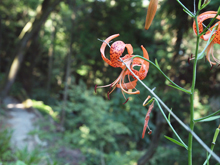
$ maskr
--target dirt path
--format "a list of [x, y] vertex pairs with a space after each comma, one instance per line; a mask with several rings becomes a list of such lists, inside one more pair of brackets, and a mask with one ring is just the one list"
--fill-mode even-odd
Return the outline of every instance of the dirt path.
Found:
[[[45, 148], [49, 147], [46, 142], [40, 140], [37, 134], [33, 135], [29, 135], [29, 131], [30, 132], [35, 130], [39, 128], [34, 124], [38, 119], [42, 118], [38, 111], [32, 108], [30, 109], [32, 110], [27, 110], [25, 109], [23, 104], [19, 102], [15, 99], [11, 97], [8, 97], [3, 100], [3, 104], [7, 107], [6, 116], [3, 122], [8, 126], [6, 127], [13, 130], [13, 131], [11, 139], [11, 148], [14, 149], [19, 149], [21, 150], [27, 147], [28, 151], [32, 151], [37, 147], [42, 149]], [[74, 149], [69, 149], [68, 147], [60, 146], [60, 148], [57, 152], [57, 157], [63, 162], [62, 164], [68, 163], [71, 165], [77, 165], [81, 164], [78, 162], [83, 162], [86, 160], [79, 149], [72, 150]], [[51, 156], [47, 153], [43, 153], [48, 156], [47, 157], [47, 161], [48, 160], [52, 163]], [[44, 159], [38, 164], [41, 165], [47, 165], [47, 163]]]
[[39, 117], [37, 114], [32, 111], [28, 112], [24, 107], [22, 103], [20, 103], [16, 100], [10, 97], [8, 97], [3, 100], [3, 105], [4, 103], [7, 108], [7, 112], [6, 113], [8, 117], [7, 116], [6, 122], [9, 127], [13, 130], [13, 132], [11, 140], [11, 144], [12, 148], [20, 149], [24, 149], [26, 146], [30, 152], [31, 151], [39, 144], [45, 146], [46, 144], [45, 142], [41, 142], [38, 136], [36, 135], [32, 136], [28, 134], [29, 132], [33, 131], [38, 128], [35, 126], [34, 127], [34, 123]]

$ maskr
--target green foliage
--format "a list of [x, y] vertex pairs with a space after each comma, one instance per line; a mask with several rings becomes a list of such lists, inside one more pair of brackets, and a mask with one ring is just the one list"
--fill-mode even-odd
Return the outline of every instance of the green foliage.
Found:
[[106, 161], [108, 165], [115, 165], [116, 161], [118, 163], [116, 164], [130, 165], [134, 165], [136, 163], [140, 156], [140, 154], [143, 154], [143, 152], [140, 152], [136, 150], [130, 150], [132, 151], [128, 151], [123, 154], [117, 151], [115, 153], [111, 153], [111, 154], [106, 156]]
[[129, 135], [131, 133], [127, 126], [123, 123], [114, 119], [114, 114], [111, 112], [110, 103], [99, 96], [95, 96], [93, 90], [86, 90], [86, 86], [81, 80], [78, 85], [72, 84], [69, 90], [69, 100], [66, 109], [67, 113], [66, 118], [66, 128], [69, 130], [65, 132], [65, 141], [68, 142], [73, 143], [73, 146], [83, 148], [95, 148], [100, 145], [109, 148], [113, 147], [113, 148], [117, 146], [116, 140], [115, 136]]
[[1, 162], [9, 161], [13, 160], [14, 157], [11, 155], [13, 155], [10, 147], [10, 141], [12, 133], [13, 132], [7, 129], [3, 129], [5, 130], [0, 130], [0, 147], [1, 145], [0, 150], [0, 162], [3, 161]]
[[177, 148], [171, 145], [166, 145], [168, 146], [158, 146], [157, 150], [154, 157], [151, 159], [149, 165], [153, 165], [158, 164], [156, 165], [163, 164], [172, 164], [185, 165], [187, 164], [187, 160], [186, 160], [184, 155], [188, 155], [187, 154], [186, 150], [181, 147], [178, 147], [182, 149], [178, 149]]
[[50, 106], [46, 105], [41, 101], [32, 100], [32, 107], [37, 109], [43, 113], [47, 113], [46, 114], [51, 116], [55, 121], [58, 121], [57, 116], [58, 115], [56, 111], [55, 113], [52, 108]]
[[174, 139], [164, 135], [164, 137], [171, 141], [172, 142], [182, 147], [185, 147], [183, 144], [178, 141]]
[[28, 165], [22, 161], [18, 160], [15, 164], [16, 165]]
[[[100, 164], [100, 154], [109, 163], [128, 164], [138, 159], [147, 148], [150, 143], [151, 135], [141, 140], [141, 134], [147, 109], [141, 106], [148, 93], [139, 83], [137, 87], [141, 92], [140, 96], [131, 96], [129, 102], [123, 105], [124, 99], [120, 91], [115, 91], [111, 96], [111, 101], [105, 100], [108, 89], [99, 90], [96, 96], [90, 87], [96, 83], [109, 85], [118, 75], [121, 70], [105, 66], [99, 51], [101, 43], [97, 38], [104, 39], [112, 34], [120, 33], [120, 37], [115, 40], [121, 40], [127, 43], [131, 43], [134, 48], [134, 54], [143, 55], [139, 45], [145, 46], [152, 61], [156, 58], [161, 70], [177, 84], [188, 90], [191, 82], [192, 63], [188, 65], [187, 58], [195, 51], [192, 47], [196, 41], [192, 38], [192, 22], [175, 0], [165, 0], [161, 2], [151, 28], [147, 31], [143, 30], [146, 13], [146, 7], [142, 7], [142, 1], [129, 0], [113, 1], [80, 0], [72, 1], [67, 0], [59, 4], [46, 21], [39, 34], [32, 39], [31, 45], [25, 57], [10, 95], [17, 97], [21, 94], [21, 89], [25, 89], [32, 99], [44, 101], [41, 104], [34, 102], [34, 106], [46, 112], [50, 112], [51, 108], [57, 112], [61, 112], [66, 65], [66, 56], [69, 51], [71, 36], [73, 36], [71, 74], [75, 77], [76, 81], [70, 88], [66, 110], [65, 130], [64, 135], [57, 133], [55, 126], [50, 123], [45, 124], [42, 120], [42, 127], [49, 127], [52, 132], [37, 132], [41, 137], [49, 141], [53, 141], [55, 136], [57, 142], [49, 152], [55, 154], [62, 142], [57, 139], [61, 138], [65, 140], [66, 145], [72, 148], [80, 148], [86, 157], [86, 161], [95, 164]], [[1, 0], [0, 6], [0, 85], [10, 66], [17, 49], [18, 37], [22, 29], [29, 20], [35, 16], [37, 6], [43, 0]], [[154, 67], [150, 66], [149, 72], [144, 82], [151, 88], [156, 87], [155, 91], [173, 111], [183, 120], [188, 122], [188, 111], [189, 105], [186, 95], [178, 92], [174, 89], [166, 86], [167, 82], [163, 76]], [[212, 113], [206, 108], [210, 97], [214, 95], [219, 96], [219, 71], [215, 66], [211, 72], [208, 64], [200, 60], [204, 65], [198, 67], [197, 86], [199, 92], [198, 99], [201, 105], [198, 111], [202, 117]], [[170, 142], [163, 142], [164, 147], [159, 147], [156, 154], [151, 160], [151, 164], [174, 164], [178, 158], [179, 165], [183, 161], [180, 147], [170, 146]], [[215, 127], [217, 123], [197, 123], [195, 129], [207, 144], [212, 137], [207, 132], [211, 127]], [[49, 76], [48, 71], [49, 54], [52, 48], [54, 49], [52, 60], [52, 66], [51, 79], [49, 83], [50, 91], [47, 85]], [[154, 133], [156, 122], [156, 117], [159, 110], [155, 108], [152, 112], [149, 124]], [[187, 137], [177, 123], [171, 120], [174, 129], [187, 141]], [[208, 6], [207, 10], [215, 10], [219, 0], [212, 0]], [[195, 155], [201, 159], [205, 157], [201, 152], [201, 148], [196, 147]], [[193, 11], [192, 1], [183, 1], [184, 5], [191, 11]], [[173, 131], [165, 127], [162, 133], [170, 136]], [[6, 149], [3, 154], [9, 160], [10, 150]], [[1, 139], [8, 140], [5, 132]], [[18, 153], [22, 158], [22, 152], [29, 154], [24, 150]], [[109, 57], [109, 49], [106, 49], [106, 56]], [[1, 143], [7, 147], [7, 142]], [[26, 162], [31, 159], [28, 155]], [[219, 152], [217, 146], [215, 151]], [[49, 119], [45, 117], [46, 122]]]
[[30, 152], [27, 148], [26, 146], [25, 148], [21, 150], [17, 150], [15, 153], [16, 157], [18, 160], [22, 160], [25, 164], [39, 164], [42, 160], [42, 154], [40, 150], [38, 149], [34, 149], [34, 150]]

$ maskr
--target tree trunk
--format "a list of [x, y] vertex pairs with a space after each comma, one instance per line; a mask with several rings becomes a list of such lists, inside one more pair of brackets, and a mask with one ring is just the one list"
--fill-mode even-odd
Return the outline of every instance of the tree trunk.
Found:
[[149, 160], [152, 158], [155, 153], [159, 143], [160, 135], [163, 129], [165, 123], [165, 119], [164, 121], [162, 114], [159, 112], [157, 112], [157, 119], [156, 128], [154, 132], [150, 146], [149, 146], [147, 151], [138, 161], [138, 165], [144, 165], [148, 164]]
[[2, 21], [1, 12], [0, 14], [0, 73], [1, 71], [1, 65], [2, 67], [1, 62], [1, 54], [2, 40]]
[[56, 26], [54, 22], [55, 22], [55, 14], [52, 14], [52, 20], [53, 24], [52, 22], [51, 33], [51, 42], [50, 47], [48, 53], [49, 60], [48, 63], [48, 73], [47, 88], [47, 94], [49, 97], [50, 92], [51, 82], [52, 73], [53, 63], [53, 59], [55, 47], [55, 43], [56, 31]]
[[16, 54], [14, 59], [12, 63], [9, 71], [6, 77], [5, 82], [2, 88], [1, 97], [2, 98], [4, 98], [8, 93], [11, 88], [11, 87], [14, 82], [21, 64], [23, 60], [25, 54], [30, 45], [32, 39], [35, 35], [39, 33], [41, 25], [45, 22], [51, 12], [55, 7], [57, 5], [58, 5], [61, 0], [44, 0], [41, 5], [38, 6], [36, 10], [37, 10], [37, 12], [36, 17], [28, 22], [22, 30], [18, 38], [20, 40], [18, 44]]
[[[71, 64], [72, 62], [71, 57], [73, 50], [72, 52], [73, 36], [74, 28], [72, 27], [70, 31], [71, 31], [70, 34], [71, 35], [70, 38], [69, 53], [67, 55], [67, 65], [66, 69], [65, 84], [64, 92], [63, 97], [63, 102], [61, 112], [61, 124], [62, 128], [64, 126], [66, 111], [66, 105], [68, 93], [69, 86], [71, 81], [70, 73], [71, 69]], [[75, 16], [74, 11], [71, 16], [72, 26], [74, 25]], [[71, 0], [70, 3], [70, 7], [72, 10], [73, 12], [73, 8], [74, 4], [71, 4], [75, 1], [73, 0]]]

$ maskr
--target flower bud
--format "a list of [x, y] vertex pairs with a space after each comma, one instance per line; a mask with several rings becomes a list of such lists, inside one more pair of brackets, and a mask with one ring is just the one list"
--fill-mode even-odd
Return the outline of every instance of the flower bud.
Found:
[[207, 4], [212, 0], [204, 0], [204, 1], [203, 5]]
[[145, 29], [148, 30], [151, 24], [156, 13], [158, 2], [158, 0], [150, 0], [150, 1], [147, 13], [145, 24]]
[[219, 126], [216, 130], [213, 138], [212, 144], [215, 144], [217, 138], [220, 130], [220, 124]]

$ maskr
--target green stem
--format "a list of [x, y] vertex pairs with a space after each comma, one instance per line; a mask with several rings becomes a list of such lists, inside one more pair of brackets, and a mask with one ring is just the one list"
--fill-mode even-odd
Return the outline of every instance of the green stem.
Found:
[[[209, 164], [209, 160], [211, 156], [209, 153], [208, 156], [206, 160], [203, 165], [207, 165], [206, 164], [208, 165]], [[211, 149], [213, 152], [215, 144], [211, 144]]]
[[176, 1], [182, 6], [186, 13], [190, 15], [192, 17], [194, 17], [194, 14], [190, 11], [189, 11], [187, 7], [186, 7], [178, 0]]
[[175, 87], [180, 90], [186, 93], [191, 94], [191, 91], [189, 91], [179, 86], [175, 83], [167, 76], [165, 75], [167, 74], [163, 73], [163, 71], [156, 65], [151, 61], [147, 59], [142, 56], [138, 55], [133, 55], [135, 56], [131, 57], [131, 59], [138, 58], [140, 58], [146, 61], [147, 61], [161, 72], [161, 73], [168, 81], [174, 85], [174, 87]]
[[[199, 42], [199, 36], [197, 36], [196, 50], [195, 54], [195, 58], [193, 66], [193, 73], [192, 82], [190, 98], [190, 128], [193, 132], [194, 126], [194, 96], [196, 80], [196, 75], [197, 61]], [[192, 165], [192, 147], [193, 137], [191, 133], [189, 133], [188, 142], [188, 165]], [[197, 15], [196, 14], [195, 19], [197, 30], [197, 34], [199, 34], [199, 31], [197, 19]]]
[[192, 134], [192, 135], [204, 149], [208, 152], [220, 163], [220, 158], [213, 152], [211, 150], [195, 133], [185, 124], [174, 114], [160, 98], [155, 94], [153, 90], [152, 90], [147, 86], [143, 83], [143, 81], [139, 79], [139, 77], [134, 74], [134, 73], [126, 63], [120, 58], [120, 59], [124, 64], [126, 67], [140, 83], [153, 95], [164, 108], [168, 111], [181, 126], [187, 131]]
[[217, 111], [207, 116], [197, 119], [194, 120], [195, 124], [197, 122], [203, 121], [201, 120], [207, 119], [219, 113], [220, 113], [220, 110]]
[[166, 116], [161, 106], [160, 105], [160, 104], [156, 98], [153, 99], [156, 101], [156, 102], [162, 114], [170, 127], [176, 136], [179, 140], [184, 146], [187, 151], [188, 148], [186, 144], [185, 144], [179, 136], [178, 134], [172, 126], [170, 122]]
[[[193, 108], [194, 100], [193, 102], [194, 96], [194, 91], [193, 94], [190, 95], [190, 128], [193, 132], [194, 126], [194, 120], [193, 122], [194, 116], [194, 106]], [[188, 165], [192, 165], [192, 145], [193, 137], [191, 133], [189, 133], [188, 142]]]
[[[213, 152], [215, 144], [219, 133], [220, 131], [220, 124], [219, 127], [216, 129], [213, 139], [211, 146], [211, 149]], [[209, 165], [209, 160], [211, 156], [211, 154], [207, 155], [207, 158], [203, 165], [207, 165], [205, 164]]]

